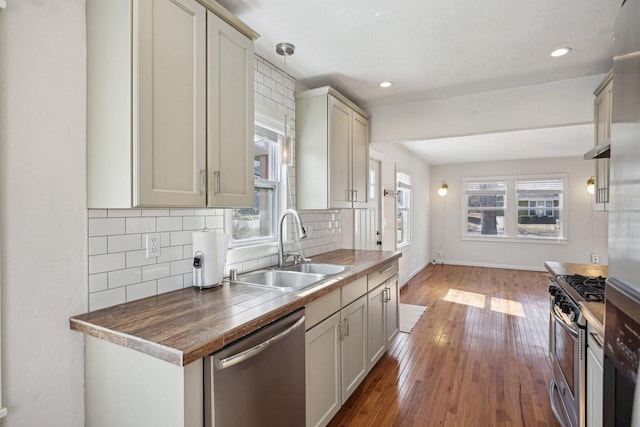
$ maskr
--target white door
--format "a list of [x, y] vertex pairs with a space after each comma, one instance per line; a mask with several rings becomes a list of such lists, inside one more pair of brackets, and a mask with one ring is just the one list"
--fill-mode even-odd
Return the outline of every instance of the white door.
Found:
[[201, 176], [206, 166], [205, 78], [206, 68], [206, 9], [194, 0], [149, 0], [137, 2], [134, 48], [133, 92], [134, 118], [134, 185], [133, 206], [204, 206], [207, 201]]
[[367, 208], [354, 210], [354, 243], [355, 249], [377, 250], [381, 250], [382, 246], [381, 211], [382, 198], [381, 189], [381, 161], [372, 158], [368, 160], [368, 176], [367, 197], [368, 201]]

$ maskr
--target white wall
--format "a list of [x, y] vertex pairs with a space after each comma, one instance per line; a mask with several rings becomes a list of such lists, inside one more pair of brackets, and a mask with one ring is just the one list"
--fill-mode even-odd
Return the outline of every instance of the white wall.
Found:
[[[404, 283], [428, 264], [430, 255], [429, 246], [429, 206], [430, 176], [429, 172], [430, 166], [399, 144], [372, 144], [371, 147], [379, 151], [384, 157], [382, 163], [382, 189], [395, 190], [396, 185], [395, 176], [395, 169], [409, 173], [412, 179], [412, 240], [411, 244], [401, 247], [402, 256], [399, 263], [400, 271], [400, 283]], [[386, 224], [383, 228], [383, 250], [395, 250], [396, 234], [395, 225], [396, 215], [394, 198], [384, 197], [383, 202], [383, 216], [386, 220]]]
[[[586, 180], [593, 175], [594, 162], [573, 158], [564, 158], [495, 162], [469, 163], [431, 167], [431, 194], [435, 194], [443, 178], [449, 184], [449, 193], [446, 198], [446, 206], [442, 206], [445, 200], [437, 195], [433, 197], [430, 209], [431, 227], [431, 258], [454, 264], [540, 270], [544, 269], [544, 261], [553, 261], [589, 263], [591, 253], [599, 253], [601, 264], [607, 264], [607, 231], [608, 213], [592, 211], [592, 196], [586, 192]], [[568, 215], [568, 244], [517, 243], [473, 241], [461, 240], [462, 229], [461, 224], [462, 213], [461, 178], [467, 177], [539, 174], [546, 173], [568, 173], [568, 185], [564, 192], [568, 195], [566, 207]], [[437, 253], [441, 240], [443, 253], [441, 257]]]
[[480, 93], [445, 99], [382, 107], [370, 109], [372, 117], [372, 140], [379, 142], [413, 141], [454, 136], [473, 135], [487, 133], [593, 123], [593, 91], [605, 76], [597, 75], [586, 77], [524, 87]]
[[31, 1], [9, 1], [6, 11], [0, 12], [0, 227], [2, 275], [2, 350], [3, 398], [9, 412], [1, 425], [27, 427], [34, 426], [77, 427], [84, 425], [83, 376], [83, 336], [69, 329], [67, 317], [86, 311], [87, 298], [85, 168], [85, 117], [86, 69], [85, 4], [83, 0]]

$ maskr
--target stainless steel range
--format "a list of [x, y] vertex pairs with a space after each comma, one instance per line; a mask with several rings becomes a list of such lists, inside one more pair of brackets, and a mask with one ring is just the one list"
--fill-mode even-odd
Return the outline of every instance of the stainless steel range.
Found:
[[584, 427], [585, 423], [586, 329], [586, 321], [579, 308], [578, 302], [604, 302], [605, 277], [590, 277], [578, 275], [562, 275], [556, 277], [549, 288], [550, 298], [550, 316], [549, 347], [552, 364], [553, 376], [550, 393], [550, 400], [555, 417], [563, 427]]

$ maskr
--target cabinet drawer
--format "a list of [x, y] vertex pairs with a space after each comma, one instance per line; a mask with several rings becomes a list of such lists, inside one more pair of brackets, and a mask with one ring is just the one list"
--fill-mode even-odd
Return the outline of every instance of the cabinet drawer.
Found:
[[368, 290], [371, 291], [379, 285], [393, 276], [393, 275], [398, 274], [398, 261], [394, 260], [381, 266], [377, 270], [373, 272], [368, 275]]
[[341, 288], [342, 296], [342, 307], [349, 305], [349, 304], [365, 294], [366, 294], [367, 290], [367, 277], [363, 277], [346, 285]]
[[340, 289], [337, 289], [322, 297], [307, 304], [305, 308], [305, 314], [306, 318], [305, 323], [305, 330], [308, 330], [334, 313], [340, 310], [341, 298]]
[[599, 335], [597, 331], [589, 324], [587, 324], [587, 345], [593, 352], [600, 364], [604, 364], [604, 360], [603, 345], [604, 341], [603, 337]]

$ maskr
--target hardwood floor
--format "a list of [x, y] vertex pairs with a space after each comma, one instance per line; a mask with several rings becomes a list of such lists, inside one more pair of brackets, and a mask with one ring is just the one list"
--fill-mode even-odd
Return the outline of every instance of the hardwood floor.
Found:
[[551, 369], [548, 356], [548, 282], [546, 273], [445, 265], [428, 267], [413, 278], [401, 291], [400, 302], [421, 305], [429, 307], [410, 334], [400, 333], [384, 356], [331, 422], [332, 426], [557, 426], [549, 402], [548, 392], [551, 378]]

